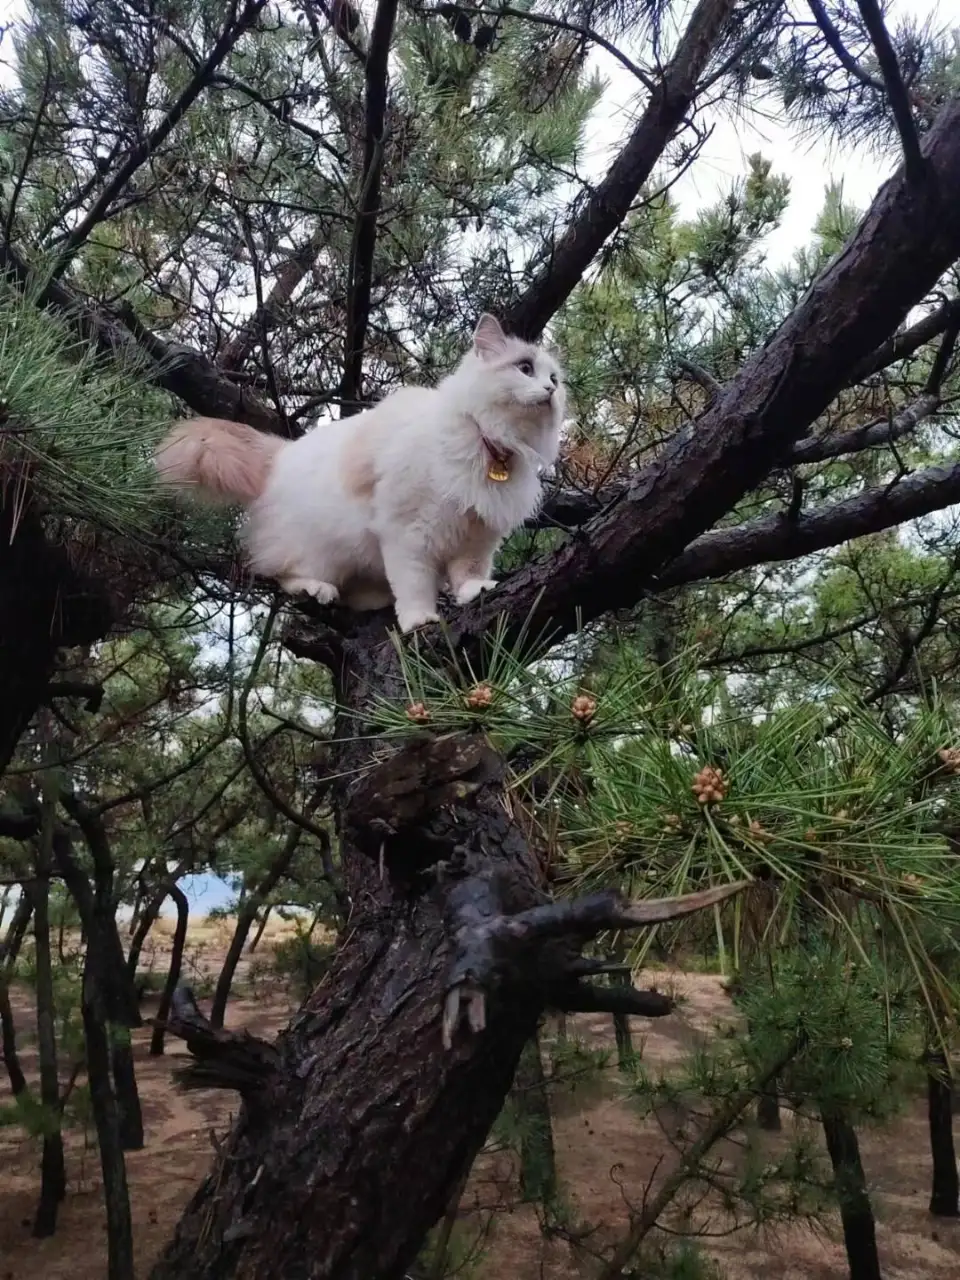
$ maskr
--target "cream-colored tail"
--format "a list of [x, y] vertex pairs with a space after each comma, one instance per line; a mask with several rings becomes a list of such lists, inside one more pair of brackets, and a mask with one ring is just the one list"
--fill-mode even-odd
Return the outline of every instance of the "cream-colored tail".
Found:
[[154, 462], [161, 484], [191, 492], [196, 497], [219, 503], [249, 503], [262, 494], [275, 458], [285, 441], [236, 422], [211, 418], [198, 418], [177, 424], [156, 449]]

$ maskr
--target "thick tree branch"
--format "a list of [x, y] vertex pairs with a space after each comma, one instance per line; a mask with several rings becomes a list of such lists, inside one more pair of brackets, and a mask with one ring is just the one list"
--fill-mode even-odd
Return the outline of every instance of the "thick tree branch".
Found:
[[[471, 646], [503, 614], [517, 636], [523, 627], [533, 636], [557, 638], [608, 611], [635, 603], [668, 561], [723, 516], [774, 467], [844, 386], [852, 363], [871, 355], [960, 255], [960, 223], [949, 214], [960, 201], [960, 99], [946, 105], [923, 143], [932, 179], [916, 190], [901, 170], [884, 185], [845, 251], [826, 267], [795, 310], [766, 345], [754, 354], [695, 424], [677, 434], [631, 484], [626, 498], [593, 520], [554, 554], [533, 562], [477, 602], [459, 611], [451, 625], [454, 641]], [[955, 502], [958, 476], [953, 468], [935, 468], [895, 485], [884, 499], [874, 492], [841, 515], [852, 536]], [[794, 556], [823, 545], [823, 535], [838, 541], [835, 510], [832, 517], [813, 517], [802, 538], [764, 525], [765, 551]], [[709, 537], [731, 542], [729, 530]], [[703, 544], [697, 556], [708, 561]]]
[[627, 216], [635, 200], [694, 101], [700, 79], [736, 6], [732, 0], [700, 0], [672, 60], [665, 69], [630, 137], [601, 182], [595, 188], [579, 213], [572, 217], [542, 270], [504, 317], [505, 327], [528, 339], [536, 339], [579, 282], [606, 240]]
[[848, 387], [854, 386], [902, 359], [908, 358], [934, 338], [945, 332], [951, 324], [960, 319], [960, 299], [950, 299], [933, 310], [913, 325], [889, 338], [863, 359], [856, 362], [846, 377], [844, 385]]
[[118, 315], [86, 303], [61, 283], [47, 278], [42, 269], [33, 270], [10, 243], [0, 240], [0, 274], [37, 300], [39, 305], [62, 316], [80, 337], [108, 356], [121, 356], [141, 363], [145, 355], [150, 363], [149, 376], [154, 383], [182, 400], [198, 414], [245, 422], [268, 433], [284, 435], [284, 426], [276, 412], [247, 390], [230, 381], [202, 353], [182, 343], [164, 340], [144, 327], [129, 307], [120, 307]]
[[712, 579], [762, 563], [793, 559], [832, 547], [850, 539], [877, 532], [960, 503], [960, 463], [924, 469], [901, 478], [895, 484], [871, 487], [855, 497], [789, 521], [779, 514], [711, 532], [695, 540], [684, 553], [666, 567], [658, 577], [657, 587], [664, 588], [705, 579]]
[[362, 407], [361, 398], [363, 357], [370, 312], [374, 256], [377, 234], [377, 219], [380, 207], [388, 86], [388, 59], [398, 7], [398, 0], [378, 0], [365, 66], [365, 118], [364, 163], [349, 270], [344, 371], [340, 389], [343, 417], [359, 412]]
[[926, 392], [891, 419], [864, 425], [839, 434], [813, 437], [797, 442], [790, 451], [789, 460], [792, 464], [819, 462], [890, 443], [910, 434], [920, 422], [936, 410], [940, 403], [939, 393]]
[[552, 902], [509, 915], [502, 911], [496, 883], [487, 875], [467, 875], [453, 887], [449, 896], [449, 909], [456, 951], [449, 977], [443, 1020], [443, 1042], [449, 1049], [463, 1009], [467, 1014], [470, 1029], [476, 1033], [486, 1028], [486, 995], [509, 975], [523, 975], [538, 968], [538, 954], [550, 942], [588, 941], [609, 930], [649, 927], [712, 907], [743, 891], [749, 882], [737, 882], [695, 892], [680, 898], [628, 902], [612, 891], [582, 898]]
[[280, 1056], [273, 1045], [245, 1031], [237, 1033], [215, 1028], [200, 1010], [192, 992], [188, 987], [182, 986], [175, 991], [165, 1029], [184, 1041], [195, 1062], [173, 1074], [183, 1088], [216, 1088], [237, 1090], [249, 1105], [254, 1104], [281, 1066]]
[[668, 1016], [675, 1009], [675, 1002], [667, 996], [654, 991], [639, 990], [633, 987], [597, 986], [582, 981], [567, 986], [555, 988], [547, 994], [547, 1005], [563, 1012], [598, 1012], [653, 1017]]
[[234, 3], [229, 10], [231, 15], [223, 32], [207, 58], [178, 96], [157, 126], [143, 137], [132, 150], [86, 214], [67, 236], [59, 252], [51, 277], [54, 281], [61, 275], [97, 225], [107, 217], [113, 204], [137, 170], [154, 154], [180, 122], [204, 88], [208, 86], [217, 68], [227, 57], [241, 35], [251, 27], [269, 0], [246, 0], [238, 14]]

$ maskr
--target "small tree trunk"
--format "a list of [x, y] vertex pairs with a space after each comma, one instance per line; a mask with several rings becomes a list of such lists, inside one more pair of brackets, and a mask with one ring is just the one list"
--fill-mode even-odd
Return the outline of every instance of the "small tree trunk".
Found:
[[215, 1028], [223, 1028], [226, 1007], [236, 970], [240, 960], [247, 937], [260, 908], [288, 870], [298, 847], [302, 834], [300, 827], [291, 826], [281, 848], [264, 874], [258, 886], [248, 893], [242, 889], [235, 931], [217, 982], [210, 1015], [210, 1021]]
[[9, 996], [9, 981], [32, 911], [32, 905], [27, 894], [22, 892], [9, 927], [6, 939], [0, 949], [0, 1030], [2, 1034], [2, 1048], [4, 1063], [10, 1080], [11, 1090], [14, 1097], [24, 1092], [27, 1086], [18, 1056], [15, 1024]]
[[33, 1226], [33, 1235], [38, 1238], [50, 1237], [55, 1231], [59, 1204], [66, 1194], [66, 1179], [62, 1137], [59, 1124], [60, 1108], [53, 979], [50, 945], [49, 912], [49, 882], [39, 877], [33, 892], [34, 935], [35, 941], [37, 1034], [41, 1101], [51, 1129], [43, 1138], [40, 1197]]
[[867, 1189], [856, 1130], [847, 1117], [839, 1108], [824, 1107], [820, 1116], [833, 1169], [851, 1280], [882, 1280], [876, 1239], [875, 1220]]
[[251, 911], [249, 901], [239, 909], [235, 929], [218, 978], [211, 1007], [210, 1020], [214, 1027], [223, 1028], [226, 1008], [237, 967], [242, 956], [244, 946], [255, 917], [256, 907]]
[[173, 998], [180, 976], [188, 928], [189, 904], [185, 892], [176, 884], [170, 886], [170, 893], [174, 900], [177, 910], [177, 923], [171, 951], [170, 963], [167, 978], [158, 1009], [151, 1038], [150, 1051], [151, 1056], [160, 1056], [164, 1054], [165, 1025], [169, 1015]]
[[4, 1064], [10, 1081], [11, 1091], [15, 1098], [27, 1090], [26, 1080], [20, 1064], [16, 1042], [16, 1029], [9, 994], [9, 985], [5, 972], [0, 971], [0, 1031], [2, 1031], [2, 1049]]
[[255, 952], [261, 940], [272, 911], [272, 906], [268, 905], [264, 909], [263, 913], [259, 920], [256, 933], [249, 946], [248, 951], [251, 955]]
[[960, 1178], [952, 1129], [953, 1111], [953, 1084], [951, 1072], [943, 1049], [929, 1049], [926, 1056], [928, 1069], [928, 1115], [932, 1162], [932, 1186], [929, 1210], [931, 1214], [944, 1217], [960, 1217]]
[[90, 1097], [98, 1137], [108, 1232], [108, 1265], [107, 1280], [134, 1280], [132, 1228], [119, 1111], [111, 1084], [110, 1067], [110, 1047], [103, 1007], [88, 955], [84, 976], [83, 1015]]
[[513, 1093], [521, 1123], [521, 1144], [520, 1188], [524, 1200], [530, 1202], [550, 1203], [555, 1199], [557, 1188], [556, 1161], [548, 1092], [543, 1067], [539, 1034], [535, 1034], [524, 1048], [514, 1078]]
[[157, 892], [143, 910], [135, 930], [132, 935], [130, 948], [127, 957], [127, 971], [131, 980], [135, 980], [141, 952], [152, 927], [158, 918], [169, 890], [167, 886]]
[[139, 1150], [144, 1147], [144, 1127], [129, 1029], [115, 1023], [110, 1025], [109, 1035], [111, 1064], [118, 1109], [121, 1140], [124, 1151]]

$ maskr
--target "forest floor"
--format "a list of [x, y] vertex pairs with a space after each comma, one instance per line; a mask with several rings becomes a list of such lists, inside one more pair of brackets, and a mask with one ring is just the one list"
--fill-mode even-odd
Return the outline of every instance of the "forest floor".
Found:
[[[542, 1230], [534, 1209], [520, 1203], [514, 1159], [504, 1150], [485, 1153], [478, 1160], [462, 1200], [453, 1246], [470, 1251], [476, 1266], [456, 1273], [477, 1280], [577, 1280], [597, 1272], [589, 1252], [624, 1230], [628, 1204], [639, 1205], [648, 1186], [655, 1190], [677, 1159], [667, 1135], [680, 1116], [642, 1119], [626, 1098], [623, 1079], [617, 1070], [609, 1017], [582, 1014], [568, 1020], [567, 1035], [590, 1049], [610, 1051], [605, 1069], [585, 1072], [583, 1088], [565, 1084], [555, 1099], [554, 1136], [567, 1217], [582, 1245]], [[127, 1155], [139, 1279], [143, 1280], [190, 1195], [211, 1164], [214, 1138], [227, 1129], [236, 1100], [220, 1094], [178, 1093], [171, 1084], [171, 1068], [186, 1050], [173, 1040], [164, 1058], [148, 1057], [149, 1027], [133, 1033], [147, 1137], [145, 1150]], [[38, 1192], [39, 1148], [16, 1125], [0, 1125], [0, 1280], [103, 1280], [106, 1274], [106, 1242], [96, 1150], [81, 1130], [67, 1133], [69, 1189], [55, 1237], [44, 1242], [31, 1239], [30, 1227]], [[916, 1098], [893, 1125], [861, 1132], [863, 1157], [876, 1213], [884, 1280], [946, 1280], [960, 1275], [960, 1224], [929, 1218], [929, 1160], [924, 1099]], [[727, 1234], [730, 1224], [718, 1202], [707, 1199], [695, 1209], [695, 1218], [714, 1232], [707, 1246], [727, 1280], [846, 1280], [848, 1271], [836, 1221], [829, 1217], [819, 1229], [795, 1225], [760, 1234], [750, 1227]], [[717, 976], [672, 973], [656, 976], [684, 997], [680, 1010], [664, 1020], [633, 1022], [634, 1044], [649, 1072], [670, 1068], [732, 1016]], [[268, 968], [271, 950], [288, 926], [270, 927], [256, 955], [243, 960], [227, 1022], [265, 1036], [276, 1032], [291, 1014], [292, 996]], [[219, 968], [230, 923], [201, 921], [192, 927], [188, 949], [189, 967], [199, 990]], [[33, 1076], [37, 1061], [26, 992], [14, 992], [24, 1069]], [[162, 969], [169, 932], [162, 920], [144, 960]], [[782, 1134], [759, 1134], [772, 1160], [788, 1141], [795, 1121], [787, 1115]], [[742, 1156], [732, 1142], [719, 1154], [729, 1169]]]

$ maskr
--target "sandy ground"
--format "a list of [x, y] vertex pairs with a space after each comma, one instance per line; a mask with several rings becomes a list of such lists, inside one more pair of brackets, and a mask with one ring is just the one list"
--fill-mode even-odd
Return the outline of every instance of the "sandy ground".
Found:
[[[476, 1280], [576, 1280], [596, 1274], [589, 1251], [624, 1229], [628, 1204], [640, 1204], [647, 1186], [655, 1190], [672, 1165], [673, 1150], [657, 1120], [642, 1120], [623, 1096], [622, 1082], [612, 1062], [603, 1079], [583, 1092], [565, 1090], [555, 1107], [554, 1134], [564, 1191], [583, 1247], [543, 1232], [532, 1209], [520, 1204], [512, 1159], [497, 1152], [480, 1157], [464, 1195], [453, 1241], [476, 1254]], [[211, 1163], [213, 1138], [227, 1129], [236, 1101], [222, 1095], [178, 1094], [171, 1085], [171, 1066], [186, 1050], [172, 1041], [165, 1059], [148, 1057], [149, 1028], [134, 1034], [147, 1137], [145, 1150], [127, 1156], [139, 1279], [143, 1280], [190, 1194]], [[18, 1127], [0, 1127], [0, 1280], [103, 1280], [106, 1274], [105, 1234], [96, 1150], [81, 1131], [67, 1134], [69, 1190], [55, 1238], [38, 1243], [29, 1234], [38, 1188], [38, 1148]], [[925, 1109], [919, 1098], [894, 1126], [861, 1134], [864, 1159], [875, 1205], [885, 1280], [943, 1280], [960, 1275], [960, 1224], [933, 1221], [926, 1212], [929, 1184]], [[843, 1280], [849, 1273], [834, 1221], [821, 1232], [798, 1226], [763, 1235], [746, 1229], [711, 1240], [710, 1249], [728, 1280]], [[692, 975], [673, 979], [686, 1000], [680, 1013], [654, 1023], [634, 1022], [634, 1041], [651, 1069], [677, 1061], [696, 1040], [712, 1035], [725, 1001], [715, 977]], [[272, 944], [287, 928], [271, 928], [257, 956], [243, 962], [228, 1022], [264, 1035], [280, 1029], [290, 1012], [290, 997], [264, 971]], [[220, 962], [228, 925], [204, 923], [192, 928], [189, 950], [192, 975], [201, 979]], [[593, 1048], [611, 1048], [610, 1019], [600, 1016], [580, 1016], [568, 1020], [568, 1033]], [[16, 993], [23, 1065], [32, 1075], [36, 1064], [28, 1006], [21, 992]], [[698, 1214], [721, 1234], [728, 1226], [718, 1208], [708, 1202]], [[162, 966], [166, 947], [161, 930], [151, 958]], [[763, 1134], [773, 1154], [784, 1138]], [[737, 1158], [731, 1146], [724, 1158]]]

